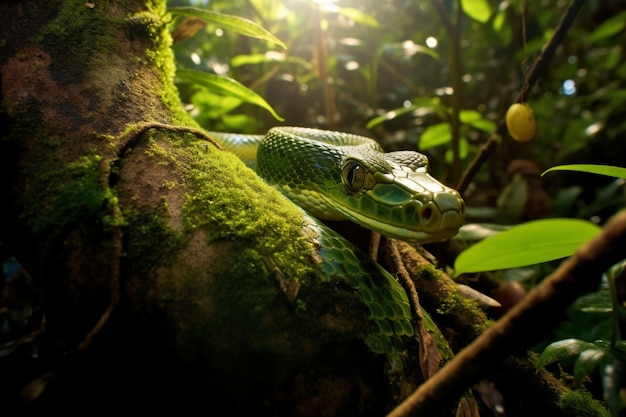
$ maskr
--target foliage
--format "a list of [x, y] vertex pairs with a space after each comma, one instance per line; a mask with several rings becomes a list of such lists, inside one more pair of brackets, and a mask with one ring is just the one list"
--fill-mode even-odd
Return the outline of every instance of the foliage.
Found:
[[573, 254], [581, 244], [585, 243], [600, 232], [600, 228], [596, 225], [586, 221], [575, 219], [544, 219], [528, 222], [492, 236], [472, 246], [460, 254], [455, 263], [455, 274], [521, 267], [564, 258]]
[[[526, 100], [536, 119], [537, 137], [523, 144], [494, 134], [521, 87], [532, 63], [553, 34], [570, 2], [481, 1], [408, 1], [220, 0], [190, 2], [205, 12], [190, 12], [186, 0], [173, 0], [172, 5], [188, 8], [171, 22], [175, 34], [193, 25], [188, 18], [203, 15], [205, 23], [174, 44], [178, 65], [181, 96], [198, 123], [212, 130], [262, 133], [283, 118], [285, 123], [362, 132], [368, 129], [388, 149], [417, 149], [428, 153], [436, 175], [455, 182], [479, 154], [486, 139], [493, 135], [499, 144], [495, 154], [478, 173], [465, 193], [469, 224], [456, 239], [469, 247], [456, 259], [455, 273], [502, 270], [489, 276], [499, 283], [515, 276], [533, 276], [535, 283], [552, 270], [554, 263], [547, 263], [570, 255], [582, 244], [598, 233], [600, 225], [624, 206], [624, 173], [626, 121], [623, 117], [623, 103], [626, 96], [626, 61], [622, 38], [626, 28], [626, 11], [616, 2], [587, 2]], [[544, 351], [543, 361], [559, 360], [563, 351], [578, 358], [577, 379], [616, 361], [623, 363], [622, 342], [617, 342], [615, 333], [596, 335], [600, 342], [566, 335], [568, 320], [558, 330], [562, 342]], [[209, 11], [244, 17], [280, 40], [264, 35], [251, 39], [239, 36], [236, 22], [207, 19]], [[587, 316], [576, 329], [582, 333], [605, 328], [606, 314], [613, 312], [611, 329], [622, 320], [611, 305], [601, 318]], [[541, 199], [546, 202], [541, 213], [511, 216], [507, 207], [514, 206], [517, 214]], [[614, 391], [605, 387], [605, 396], [614, 415], [618, 408]], [[512, 170], [517, 160], [531, 161], [538, 170]], [[576, 303], [567, 311], [569, 320], [584, 312], [583, 303]], [[615, 291], [609, 288], [599, 290], [610, 300], [615, 298]], [[603, 174], [600, 178], [580, 173]], [[282, 43], [286, 50], [273, 50]]]
[[598, 174], [603, 175], [610, 176], [618, 178], [626, 179], [626, 168], [617, 167], [611, 166], [605, 166], [589, 164], [573, 164], [567, 165], [553, 167], [545, 171], [543, 175], [549, 172], [556, 171], [574, 171]]

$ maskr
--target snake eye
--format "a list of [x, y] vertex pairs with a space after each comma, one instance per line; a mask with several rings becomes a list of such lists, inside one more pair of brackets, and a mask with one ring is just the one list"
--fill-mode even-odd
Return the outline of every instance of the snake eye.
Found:
[[358, 161], [351, 160], [346, 163], [343, 168], [342, 175], [345, 184], [349, 189], [353, 191], [357, 191], [361, 189], [365, 184], [366, 177], [367, 173], [365, 168]]

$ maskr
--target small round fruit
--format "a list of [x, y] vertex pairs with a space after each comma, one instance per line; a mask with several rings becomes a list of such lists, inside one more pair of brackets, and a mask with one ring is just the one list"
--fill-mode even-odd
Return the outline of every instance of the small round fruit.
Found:
[[536, 124], [533, 111], [527, 103], [516, 103], [510, 106], [506, 114], [506, 124], [510, 135], [517, 141], [524, 142], [531, 140], [536, 135]]

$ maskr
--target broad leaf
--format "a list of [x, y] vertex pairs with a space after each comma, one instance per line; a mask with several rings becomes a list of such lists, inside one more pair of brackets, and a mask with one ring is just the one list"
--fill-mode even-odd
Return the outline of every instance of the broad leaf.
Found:
[[537, 363], [537, 367], [543, 367], [556, 362], [560, 362], [578, 357], [583, 352], [586, 350], [599, 348], [594, 344], [583, 340], [570, 338], [557, 341], [552, 343], [546, 347], [539, 357]]
[[459, 113], [459, 120], [464, 123], [470, 124], [475, 121], [479, 120], [483, 118], [482, 114], [478, 111], [474, 110], [461, 110]]
[[493, 122], [484, 118], [481, 112], [473, 110], [462, 110], [459, 114], [459, 118], [461, 122], [469, 125], [476, 129], [481, 130], [487, 133], [493, 133], [496, 128], [496, 124]]
[[249, 103], [254, 104], [263, 108], [270, 112], [277, 120], [284, 121], [264, 99], [252, 90], [233, 79], [228, 77], [217, 75], [195, 70], [185, 69], [178, 69], [176, 76], [178, 82], [196, 84], [205, 87], [213, 92], [227, 96], [235, 97]]
[[364, 13], [358, 9], [346, 7], [341, 7], [338, 9], [338, 13], [352, 20], [357, 23], [376, 28], [380, 26], [378, 21], [373, 17], [369, 15]]
[[593, 42], [608, 38], [622, 31], [626, 28], [626, 12], [623, 12], [610, 18], [606, 20], [599, 26], [588, 36], [586, 37], [586, 41]]
[[438, 123], [430, 126], [424, 131], [419, 140], [418, 147], [421, 151], [432, 147], [445, 144], [451, 141], [451, 131], [449, 123]]
[[399, 116], [405, 114], [410, 113], [416, 110], [419, 106], [413, 105], [409, 107], [405, 107], [389, 111], [382, 115], [376, 117], [368, 122], [366, 126], [369, 129], [387, 121], [394, 119]]
[[600, 227], [592, 223], [576, 219], [543, 219], [529, 222], [515, 226], [497, 235], [492, 236], [472, 246], [460, 254], [455, 261], [455, 276], [464, 273], [505, 269], [536, 264], [566, 257], [572, 255], [580, 245], [588, 241], [600, 232]]
[[208, 10], [192, 7], [173, 7], [168, 9], [169, 12], [176, 15], [197, 17], [209, 22], [214, 23], [225, 29], [251, 37], [267, 40], [287, 49], [286, 45], [272, 34], [262, 27], [247, 19], [232, 15], [224, 14]]
[[587, 349], [581, 352], [574, 365], [573, 374], [577, 383], [580, 383], [584, 377], [593, 373], [600, 363], [607, 355], [607, 351], [597, 347], [595, 348]]
[[312, 69], [312, 64], [308, 61], [297, 57], [274, 51], [268, 51], [267, 53], [261, 54], [252, 54], [238, 55], [232, 58], [230, 63], [234, 67], [238, 67], [244, 65], [264, 64], [270, 62], [285, 62], [297, 64], [307, 69]]
[[481, 23], [488, 21], [491, 15], [491, 9], [488, 0], [461, 0], [461, 6], [464, 12], [471, 18]]
[[554, 171], [573, 171], [597, 174], [619, 178], [626, 178], [626, 168], [604, 165], [582, 164], [572, 164], [570, 165], [566, 165], [556, 166], [549, 169], [542, 173], [542, 176], [549, 172]]
[[626, 405], [622, 392], [624, 384], [623, 376], [625, 371], [624, 366], [624, 362], [616, 359], [604, 361], [600, 366], [600, 372], [603, 388], [603, 395], [612, 416], [621, 416]]
[[420, 110], [424, 112], [431, 112], [441, 106], [440, 100], [437, 98], [416, 98], [410, 106], [397, 108], [389, 111], [382, 115], [376, 117], [368, 122], [366, 126], [369, 129], [377, 125], [387, 121], [392, 120], [399, 116], [416, 111]]

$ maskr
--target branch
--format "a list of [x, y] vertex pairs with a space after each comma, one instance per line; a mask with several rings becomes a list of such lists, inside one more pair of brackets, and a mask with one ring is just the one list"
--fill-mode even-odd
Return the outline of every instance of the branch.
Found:
[[176, 133], [187, 133], [192, 134], [201, 139], [209, 142], [219, 150], [223, 150], [223, 147], [206, 133], [203, 130], [187, 126], [173, 125], [157, 122], [150, 122], [139, 122], [128, 127], [126, 131], [121, 134], [117, 137], [116, 154], [118, 157], [123, 155], [127, 150], [135, 146], [143, 134], [150, 129], [157, 129], [164, 130]]
[[625, 255], [623, 249], [626, 245], [626, 210], [622, 210], [609, 221], [600, 234], [582, 247], [495, 324], [478, 337], [475, 341], [459, 352], [457, 356], [423, 384], [402, 403], [391, 412], [387, 417], [403, 417], [411, 415], [430, 415], [443, 408], [450, 398], [459, 396], [470, 385], [497, 367], [509, 354], [528, 348], [559, 321], [561, 312], [576, 299], [585, 294], [597, 290], [602, 273], [616, 263], [623, 259]]
[[[521, 88], [515, 101], [517, 103], [526, 101], [528, 93], [538, 80], [546, 65], [552, 57], [557, 47], [561, 43], [574, 20], [579, 10], [584, 2], [584, 0], [575, 0], [563, 16], [553, 36], [550, 41], [535, 60]], [[480, 148], [478, 154], [467, 169], [456, 188], [462, 196], [468, 186], [479, 170], [483, 163], [489, 159], [497, 147], [496, 137], [501, 136], [507, 133], [506, 123], [503, 117], [496, 130]]]

